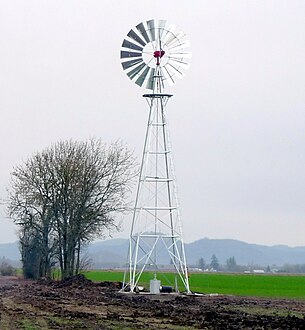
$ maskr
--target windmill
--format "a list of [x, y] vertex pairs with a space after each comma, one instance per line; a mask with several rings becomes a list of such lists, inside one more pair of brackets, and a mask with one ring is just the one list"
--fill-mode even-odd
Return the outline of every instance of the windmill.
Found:
[[150, 92], [143, 95], [148, 104], [149, 112], [135, 203], [129, 242], [128, 261], [128, 269], [125, 273], [122, 290], [124, 292], [135, 292], [145, 269], [155, 272], [155, 279], [150, 281], [150, 292], [159, 293], [160, 281], [156, 279], [160, 269], [161, 258], [165, 253], [175, 275], [173, 286], [177, 293], [179, 285], [183, 287], [183, 291], [190, 293], [186, 260], [182, 232], [182, 225], [180, 216], [169, 132], [166, 117], [166, 106], [172, 95], [163, 92], [166, 85], [172, 86], [178, 78], [183, 78], [183, 71], [189, 67], [187, 60], [192, 54], [184, 49], [190, 46], [183, 32], [176, 32], [176, 27], [163, 20], [151, 20], [141, 23], [129, 31], [122, 44], [120, 56], [122, 66], [128, 77], [138, 85], [146, 88]]

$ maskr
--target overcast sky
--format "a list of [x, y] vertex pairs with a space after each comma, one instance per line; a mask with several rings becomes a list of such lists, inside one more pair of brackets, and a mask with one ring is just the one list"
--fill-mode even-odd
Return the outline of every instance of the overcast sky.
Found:
[[[305, 245], [305, 0], [196, 0], [113, 1], [91, 0], [2, 0], [0, 15], [0, 148], [1, 152], [0, 175], [0, 197], [5, 201], [10, 173], [14, 167], [36, 152], [59, 140], [99, 137], [108, 142], [120, 139], [126, 142], [139, 158], [142, 150], [148, 110], [146, 102], [141, 96], [145, 91], [129, 80], [120, 65], [119, 52], [123, 40], [128, 31], [140, 22], [153, 18], [165, 19], [175, 24], [186, 33], [192, 45], [193, 59], [185, 78], [167, 91], [174, 94], [167, 106], [179, 192], [185, 241], [189, 242], [202, 238], [230, 238], [267, 245], [284, 244], [292, 246]], [[0, 243], [16, 241], [15, 229], [10, 220], [5, 218], [5, 208], [1, 206]], [[123, 219], [124, 232], [113, 237], [128, 237], [129, 227], [128, 219]]]

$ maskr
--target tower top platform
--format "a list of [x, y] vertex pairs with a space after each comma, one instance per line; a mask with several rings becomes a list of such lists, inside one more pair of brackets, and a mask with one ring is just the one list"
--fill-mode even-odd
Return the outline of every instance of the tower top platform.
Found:
[[173, 96], [172, 94], [156, 93], [152, 93], [148, 94], [144, 94], [143, 97], [152, 98], [159, 98], [168, 97], [168, 98]]

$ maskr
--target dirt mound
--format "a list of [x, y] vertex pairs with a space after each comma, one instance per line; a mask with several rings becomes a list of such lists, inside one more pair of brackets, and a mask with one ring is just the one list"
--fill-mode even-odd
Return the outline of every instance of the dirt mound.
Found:
[[[60, 281], [56, 281], [55, 284], [57, 284], [57, 287], [69, 287], [73, 286], [76, 287], [89, 286], [93, 284], [93, 282], [85, 277], [83, 274], [79, 274], [77, 275], [68, 277]], [[55, 282], [51, 283], [54, 284], [54, 283]]]
[[60, 282], [50, 281], [28, 281], [5, 279], [0, 280], [0, 314], [0, 329], [95, 329], [173, 329], [196, 329], [200, 328], [209, 329], [305, 329], [305, 301], [275, 300], [225, 296], [187, 296], [171, 294], [158, 295], [118, 293], [121, 283], [104, 282], [96, 283], [86, 279], [83, 275], [77, 275]]
[[104, 288], [115, 290], [120, 290], [122, 287], [122, 282], [116, 282], [105, 281], [97, 283], [97, 286]]

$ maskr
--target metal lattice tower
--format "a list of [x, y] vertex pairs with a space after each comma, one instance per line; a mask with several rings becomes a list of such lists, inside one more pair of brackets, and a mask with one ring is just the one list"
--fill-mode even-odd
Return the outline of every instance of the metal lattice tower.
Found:
[[130, 79], [135, 80], [135, 83], [141, 86], [145, 83], [150, 92], [144, 95], [149, 107], [149, 112], [140, 172], [133, 215], [128, 254], [128, 270], [125, 275], [122, 291], [135, 292], [144, 270], [150, 270], [156, 273], [160, 270], [161, 260], [164, 254], [176, 275], [174, 286], [178, 292], [178, 284], [182, 285], [185, 292], [190, 293], [186, 260], [182, 232], [182, 224], [180, 215], [168, 125], [166, 118], [166, 105], [172, 95], [164, 93], [164, 83], [168, 82], [170, 86], [175, 82], [175, 78], [184, 76], [181, 69], [188, 69], [188, 64], [184, 60], [192, 55], [184, 50], [189, 44], [184, 38], [184, 33], [175, 33], [175, 27], [162, 20], [151, 20], [136, 26], [136, 32], [131, 29], [122, 45], [121, 58], [123, 67]]

